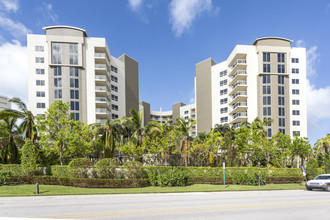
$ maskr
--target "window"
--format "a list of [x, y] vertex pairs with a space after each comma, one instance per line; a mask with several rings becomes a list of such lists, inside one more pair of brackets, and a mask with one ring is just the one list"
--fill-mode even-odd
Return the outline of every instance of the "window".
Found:
[[285, 129], [279, 129], [279, 131], [283, 134], [285, 134]]
[[35, 103], [37, 104], [37, 108], [45, 108], [45, 103]]
[[279, 127], [285, 127], [285, 118], [279, 118]]
[[225, 108], [221, 108], [220, 111], [221, 114], [227, 113], [228, 112], [228, 108], [226, 106]]
[[56, 64], [61, 64], [62, 62], [62, 55], [60, 54], [53, 54], [52, 57], [53, 61], [52, 59], [53, 62], [51, 63]]
[[297, 95], [299, 95], [299, 89], [292, 89], [292, 94]]
[[227, 85], [227, 79], [225, 80], [220, 81], [220, 86]]
[[271, 107], [263, 107], [263, 116], [271, 116]]
[[117, 83], [118, 82], [118, 78], [116, 76], [112, 75], [111, 76], [111, 81], [113, 81]]
[[54, 87], [62, 87], [62, 78], [54, 78]]
[[79, 88], [79, 79], [76, 79], [70, 78], [70, 87], [73, 88]]
[[57, 99], [61, 99], [62, 97], [62, 89], [55, 89], [54, 92], [54, 98]]
[[74, 99], [79, 100], [79, 90], [70, 90], [70, 99]]
[[111, 100], [116, 101], [118, 101], [118, 96], [111, 94]]
[[299, 69], [297, 68], [292, 68], [292, 73], [295, 74], [299, 74]]
[[44, 75], [45, 73], [44, 69], [36, 69], [36, 74], [40, 75]]
[[45, 80], [36, 80], [36, 86], [44, 86], [45, 84]]
[[271, 76], [269, 75], [264, 75], [262, 76], [263, 80], [263, 84], [270, 84], [271, 82]]
[[69, 46], [69, 51], [70, 53], [74, 53], [77, 54], [78, 52], [78, 44], [76, 43], [70, 43]]
[[45, 92], [43, 91], [36, 91], [36, 96], [39, 97], [45, 97]]
[[271, 64], [263, 64], [263, 72], [266, 73], [270, 73], [271, 72], [270, 65]]
[[293, 135], [301, 136], [300, 135], [300, 131], [293, 131]]
[[113, 85], [111, 85], [111, 90], [117, 92], [118, 92], [118, 87]]
[[263, 99], [263, 105], [271, 105], [271, 96], [264, 96]]
[[284, 107], [285, 103], [285, 98], [283, 97], [278, 97], [278, 105], [283, 105]]
[[188, 114], [190, 112], [188, 111], [184, 111], [184, 114]]
[[227, 74], [227, 70], [223, 71], [220, 72], [220, 77], [226, 76]]
[[292, 100], [292, 105], [300, 105], [300, 100]]
[[278, 73], [285, 73], [285, 65], [281, 64], [278, 64]]
[[228, 99], [226, 98], [222, 99], [220, 99], [220, 104], [223, 105], [221, 104], [226, 104], [228, 101]]
[[279, 74], [278, 79], [278, 84], [284, 84], [284, 76], [280, 76]]
[[224, 95], [228, 93], [228, 90], [226, 89], [222, 89], [224, 90], [220, 90], [220, 95]]
[[[112, 114], [112, 119], [118, 119], [118, 115], [116, 114]], [[157, 119], [156, 118], [156, 120], [157, 120]]]
[[283, 53], [278, 53], [278, 62], [280, 63], [284, 63], [285, 61], [285, 54]]
[[118, 111], [118, 105], [116, 105], [112, 104], [111, 107], [112, 110]]
[[62, 64], [62, 53], [61, 55], [62, 49], [62, 44], [60, 43], [52, 43], [52, 63], [55, 64]]
[[284, 86], [278, 86], [278, 94], [280, 95], [284, 95]]
[[70, 110], [73, 111], [79, 111], [79, 102], [77, 101], [70, 101]]
[[292, 58], [292, 63], [299, 63], [299, 58]]
[[78, 65], [78, 55], [70, 55], [70, 64], [74, 65]]
[[293, 126], [300, 126], [300, 121], [298, 120], [293, 120]]
[[75, 112], [70, 114], [72, 114], [72, 119], [76, 121], [79, 121], [79, 113]]
[[61, 43], [52, 43], [52, 52], [55, 53], [61, 53], [62, 49], [62, 47]]
[[44, 52], [44, 46], [35, 46], [35, 51], [38, 52]]
[[273, 129], [269, 128], [267, 130], [267, 137], [272, 137], [272, 130]]
[[225, 123], [228, 122], [228, 117], [223, 117], [220, 119], [221, 123]]
[[35, 61], [37, 62], [35, 63], [44, 63], [44, 57], [36, 57]]
[[[267, 125], [267, 126], [271, 126], [272, 124], [272, 122], [269, 122]], [[272, 118], [267, 118], [268, 121], [272, 120], [270, 119]]]
[[300, 115], [300, 110], [292, 110], [292, 114], [295, 115]]
[[54, 76], [62, 76], [62, 67], [54, 67]]
[[266, 62], [270, 62], [270, 53], [265, 53], [264, 51], [263, 56], [263, 61]]
[[271, 86], [263, 86], [263, 94], [271, 94]]
[[118, 71], [117, 67], [111, 65], [111, 71], [115, 72], [116, 74]]
[[70, 67], [70, 76], [75, 77], [79, 77], [79, 71], [77, 67]]
[[299, 84], [299, 79], [292, 79], [292, 84]]
[[285, 108], [281, 107], [279, 107], [279, 110], [278, 115], [281, 116], [285, 116]]

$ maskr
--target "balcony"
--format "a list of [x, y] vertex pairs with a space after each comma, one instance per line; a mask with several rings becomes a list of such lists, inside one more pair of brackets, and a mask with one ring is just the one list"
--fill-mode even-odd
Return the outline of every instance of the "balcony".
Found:
[[247, 99], [247, 91], [241, 91], [237, 92], [233, 95], [231, 96], [231, 100], [229, 104], [232, 105], [237, 102], [244, 101], [248, 100]]
[[247, 109], [247, 102], [238, 102], [234, 104], [231, 109], [232, 109], [230, 113], [231, 115], [237, 113], [237, 112], [246, 111]]
[[228, 76], [232, 76], [237, 70], [241, 70], [246, 68], [246, 63], [247, 65], [246, 59], [237, 59], [232, 66], [230, 66], [231, 69], [228, 75]]
[[235, 94], [236, 92], [244, 90], [245, 91], [247, 87], [247, 81], [242, 81], [240, 80], [233, 84], [229, 93], [229, 95]]
[[96, 58], [106, 58], [106, 54], [104, 53], [95, 53], [94, 56]]
[[111, 113], [105, 108], [96, 108], [96, 112], [95, 110], [97, 117], [104, 118], [111, 118]]
[[95, 90], [97, 98], [98, 97], [103, 97], [107, 95], [109, 100], [111, 97], [111, 95], [109, 91], [106, 86], [95, 86]]
[[242, 123], [238, 122], [240, 123], [237, 123], [233, 124], [233, 128], [236, 129], [240, 128], [242, 125]]
[[97, 106], [97, 107], [101, 107], [105, 108], [110, 109], [110, 107], [111, 103], [109, 102], [107, 98], [103, 97], [97, 97], [95, 98], [95, 102]]
[[96, 86], [107, 86], [108, 88], [109, 89], [110, 89], [109, 84], [110, 86], [110, 81], [108, 79], [106, 75], [95, 75], [95, 80]]
[[105, 123], [106, 121], [106, 119], [96, 119], [96, 123]]
[[236, 81], [241, 80], [246, 80], [247, 76], [247, 74], [246, 70], [237, 70], [232, 76], [231, 78], [230, 76], [231, 82], [230, 80], [229, 86], [232, 86]]
[[235, 113], [232, 117], [232, 119], [231, 124], [232, 124], [236, 123], [241, 122], [241, 123], [247, 121], [247, 112], [239, 112]]

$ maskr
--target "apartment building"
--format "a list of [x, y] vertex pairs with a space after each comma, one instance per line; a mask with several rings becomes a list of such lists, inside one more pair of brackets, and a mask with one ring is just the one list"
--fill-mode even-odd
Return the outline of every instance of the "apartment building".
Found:
[[274, 120], [275, 121], [267, 126], [267, 136], [270, 137], [279, 131], [292, 136], [295, 132], [302, 136], [307, 138], [306, 73], [306, 49], [291, 47], [292, 41], [288, 39], [277, 37], [266, 37], [255, 40], [252, 45], [237, 45], [225, 61], [217, 63], [211, 58], [196, 64], [196, 76], [195, 81], [197, 121], [197, 132], [207, 132], [217, 124], [223, 124], [227, 123], [238, 129], [245, 122], [252, 122], [257, 116], [261, 119], [265, 118]]
[[9, 98], [2, 96], [0, 96], [0, 111], [7, 109], [10, 109], [11, 107], [11, 103], [9, 102]]
[[[196, 105], [194, 104], [187, 105], [181, 102], [172, 105], [172, 110], [168, 111], [162, 111], [162, 109], [159, 110], [161, 111], [154, 111], [150, 110], [150, 104], [146, 102], [142, 101], [140, 103], [140, 108], [143, 112], [143, 126], [147, 125], [150, 121], [156, 121], [161, 124], [166, 122], [170, 125], [174, 123], [175, 122], [177, 118], [181, 117], [188, 121], [190, 117], [191, 119], [196, 120]], [[193, 125], [191, 130], [190, 133], [191, 136], [195, 136], [197, 135], [196, 130], [197, 132], [197, 124]]]
[[52, 103], [58, 100], [70, 103], [70, 110], [74, 120], [80, 120], [88, 124], [99, 122], [103, 122], [107, 119], [111, 119], [120, 118], [124, 116], [129, 116], [129, 109], [139, 109], [139, 97], [138, 62], [125, 54], [117, 58], [111, 56], [108, 45], [105, 38], [88, 37], [87, 32], [80, 28], [68, 26], [52, 26], [43, 28], [45, 35], [41, 35], [27, 34], [28, 61], [28, 86], [29, 108], [35, 115], [43, 114]]

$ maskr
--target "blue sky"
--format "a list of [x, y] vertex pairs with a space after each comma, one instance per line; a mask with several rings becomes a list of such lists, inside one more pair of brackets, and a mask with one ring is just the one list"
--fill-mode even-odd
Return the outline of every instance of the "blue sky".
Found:
[[194, 102], [194, 86], [195, 64], [211, 56], [217, 63], [225, 60], [236, 44], [250, 44], [257, 38], [267, 36], [279, 36], [292, 39], [295, 45], [307, 47], [308, 63], [308, 128], [309, 138], [312, 144], [319, 138], [330, 132], [330, 81], [328, 63], [330, 59], [330, 1], [322, 0], [314, 1], [308, 0], [278, 0], [274, 1], [248, 0], [225, 1], [211, 0], [100, 0], [96, 1], [64, 0], [43, 1], [39, 0], [0, 0], [0, 94], [10, 97], [19, 96], [27, 101], [26, 33], [44, 34], [42, 27], [52, 25], [67, 25], [79, 27], [85, 29], [90, 37], [106, 37], [112, 56], [117, 57], [125, 53], [137, 60], [140, 66], [139, 82], [140, 86], [140, 99], [150, 103], [153, 110], [170, 110], [172, 104], [181, 101], [187, 104]]

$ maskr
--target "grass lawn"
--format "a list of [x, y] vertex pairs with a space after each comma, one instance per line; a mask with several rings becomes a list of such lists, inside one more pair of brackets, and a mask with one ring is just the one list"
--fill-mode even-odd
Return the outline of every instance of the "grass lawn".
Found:
[[[61, 195], [82, 195], [105, 194], [125, 194], [148, 193], [169, 193], [192, 192], [206, 192], [229, 191], [241, 191], [264, 190], [284, 190], [305, 189], [305, 184], [269, 184], [265, 186], [261, 186], [231, 185], [227, 186], [225, 190], [223, 185], [196, 184], [184, 187], [155, 187], [133, 188], [122, 188], [124, 189], [116, 188], [83, 188], [63, 186], [51, 185], [39, 185], [40, 196]], [[0, 186], [0, 196], [35, 196], [36, 186], [34, 185], [19, 185], [15, 186]]]

